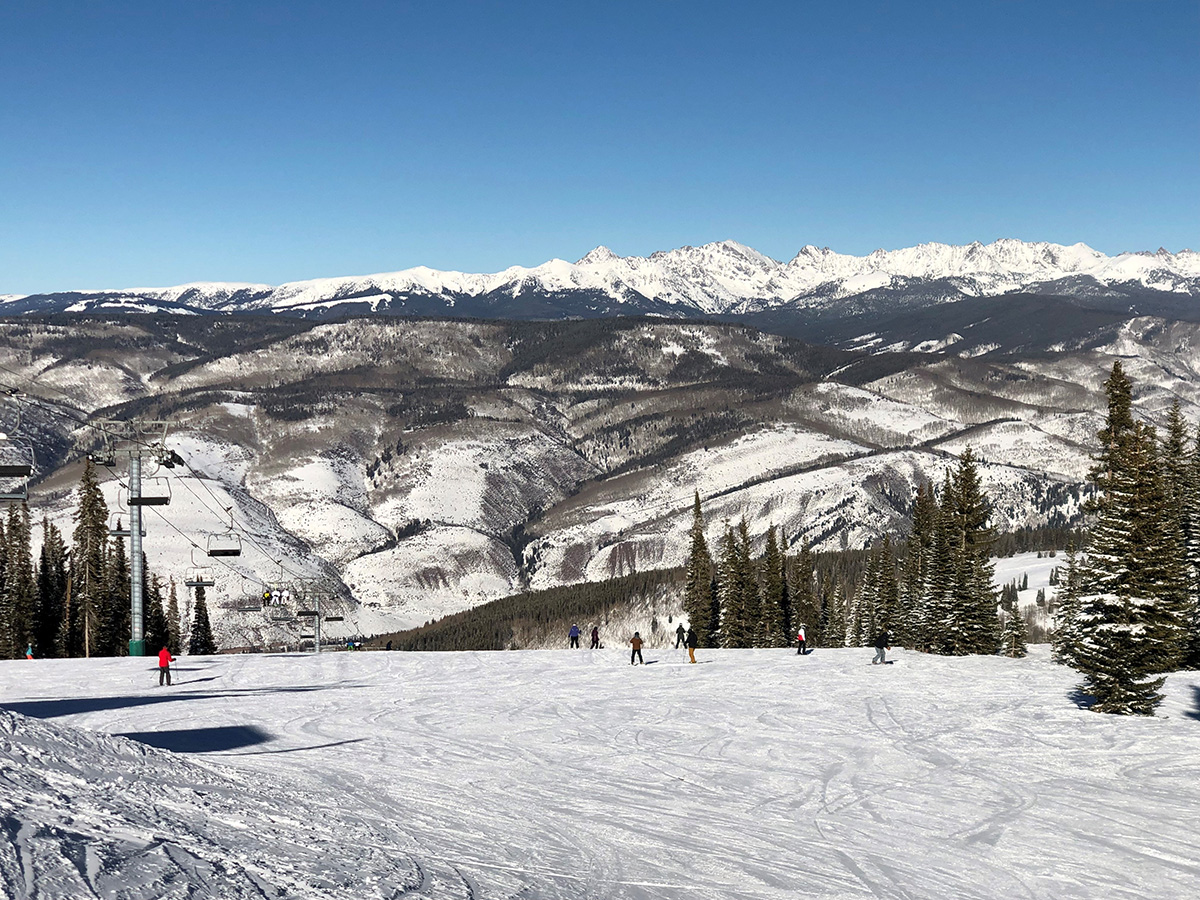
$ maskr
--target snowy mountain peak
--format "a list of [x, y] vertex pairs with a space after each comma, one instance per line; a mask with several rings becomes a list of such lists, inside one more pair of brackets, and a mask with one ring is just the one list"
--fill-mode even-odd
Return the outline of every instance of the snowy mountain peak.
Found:
[[577, 262], [576, 265], [584, 265], [605, 263], [621, 258], [605, 245], [599, 245], [588, 253]]

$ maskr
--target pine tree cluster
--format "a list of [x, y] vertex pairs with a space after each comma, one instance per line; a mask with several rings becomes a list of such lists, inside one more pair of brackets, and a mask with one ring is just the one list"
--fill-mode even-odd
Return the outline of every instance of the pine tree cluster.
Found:
[[[80, 478], [70, 547], [57, 527], [43, 516], [41, 550], [35, 563], [32, 557], [32, 532], [29, 509], [25, 503], [11, 503], [0, 520], [0, 658], [20, 658], [31, 652], [37, 658], [127, 655], [130, 635], [130, 566], [123, 538], [109, 536], [109, 514], [93, 465], [89, 459]], [[170, 606], [164, 611], [163, 580], [146, 568], [143, 554], [145, 643], [149, 653], [167, 645], [173, 655], [180, 653], [180, 615], [174, 580], [170, 581]], [[204, 615], [209, 640], [207, 652], [216, 652]]]
[[1059, 597], [1055, 643], [1056, 658], [1077, 668], [1084, 676], [1084, 690], [1094, 698], [1096, 711], [1150, 716], [1160, 702], [1164, 674], [1183, 665], [1200, 666], [1200, 428], [1191, 441], [1177, 401], [1169, 411], [1165, 438], [1160, 441], [1153, 426], [1133, 418], [1132, 385], [1118, 360], [1104, 384], [1108, 407], [1105, 428], [1099, 433], [1100, 449], [1090, 476], [1098, 491], [1089, 509], [1096, 517], [1083, 563], [1071, 548]]
[[1001, 628], [992, 581], [991, 551], [995, 536], [989, 525], [991, 505], [981, 486], [974, 457], [969, 447], [948, 474], [940, 491], [926, 485], [919, 487], [914, 504], [912, 530], [906, 543], [896, 544], [889, 535], [867, 551], [839, 555], [845, 560], [856, 560], [856, 573], [818, 567], [809, 548], [787, 557], [775, 528], [768, 529], [764, 552], [755, 558], [744, 520], [735, 527], [727, 524], [714, 561], [707, 546], [699, 496], [695, 496], [684, 609], [705, 647], [774, 647], [792, 644], [797, 627], [805, 625], [808, 644], [820, 647], [869, 645], [885, 629], [896, 644], [944, 654], [995, 654], [1001, 646]]

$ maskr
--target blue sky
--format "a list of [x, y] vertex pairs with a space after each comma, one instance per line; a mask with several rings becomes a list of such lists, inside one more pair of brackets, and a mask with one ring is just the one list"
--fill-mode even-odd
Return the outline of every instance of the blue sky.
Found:
[[178, 284], [199, 279], [268, 282], [389, 271], [417, 265], [479, 272], [580, 256], [599, 243], [625, 255], [731, 238], [786, 260], [807, 242], [855, 254], [935, 240], [956, 243], [1009, 237], [1091, 245], [1102, 251], [1200, 248], [1200, 5], [1194, 2], [712, 3], [701, 0], [641, 0], [637, 3], [509, 2], [90, 2], [7, 4], [0, 8], [0, 293]]

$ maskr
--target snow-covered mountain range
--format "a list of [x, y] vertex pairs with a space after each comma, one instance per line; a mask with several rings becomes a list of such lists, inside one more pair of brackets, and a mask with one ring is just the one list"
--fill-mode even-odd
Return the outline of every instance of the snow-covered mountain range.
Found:
[[512, 267], [489, 275], [415, 268], [387, 274], [305, 280], [276, 286], [234, 283], [197, 283], [165, 288], [111, 289], [0, 297], [0, 313], [79, 312], [113, 309], [193, 313], [275, 313], [307, 317], [376, 313], [513, 318], [546, 318], [642, 314], [682, 317], [749, 314], [785, 310], [806, 313], [844, 306], [847, 299], [880, 292], [903, 296], [908, 306], [1021, 292], [1076, 297], [1140, 297], [1146, 295], [1200, 296], [1200, 253], [1189, 250], [1123, 253], [1111, 258], [1080, 243], [1072, 246], [1004, 239], [989, 244], [951, 245], [931, 243], [858, 257], [808, 245], [786, 264], [732, 240], [654, 253], [647, 257], [621, 257], [601, 245], [573, 264], [558, 258], [532, 268]]

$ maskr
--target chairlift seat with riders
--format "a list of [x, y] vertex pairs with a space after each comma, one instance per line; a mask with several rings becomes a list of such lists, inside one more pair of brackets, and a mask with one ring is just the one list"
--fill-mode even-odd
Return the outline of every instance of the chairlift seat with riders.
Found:
[[185, 586], [190, 588], [215, 586], [215, 581], [212, 574], [212, 570], [207, 567], [191, 567], [186, 570], [184, 582]]

